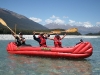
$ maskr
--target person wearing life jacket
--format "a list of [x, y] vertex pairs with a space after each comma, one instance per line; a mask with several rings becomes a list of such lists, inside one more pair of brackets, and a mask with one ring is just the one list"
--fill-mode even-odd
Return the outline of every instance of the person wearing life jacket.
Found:
[[25, 42], [26, 40], [23, 36], [22, 31], [21, 33], [20, 31], [19, 36], [12, 34], [16, 40], [16, 42], [14, 42], [18, 45], [16, 46], [32, 46], [30, 44], [26, 44]]
[[55, 35], [54, 39], [54, 43], [55, 47], [62, 47], [61, 38], [58, 34], [56, 35]]
[[42, 33], [40, 33], [38, 37], [35, 36], [35, 32], [33, 32], [33, 39], [37, 41], [39, 43], [40, 47], [47, 47], [46, 42], [47, 37], [48, 37], [46, 34]]
[[20, 31], [19, 36], [12, 34], [16, 40], [17, 47], [18, 46], [25, 45], [25, 40], [26, 42], [25, 38], [24, 38], [22, 33]]
[[47, 38], [54, 41], [55, 48], [56, 47], [62, 47], [62, 42], [61, 41], [66, 35], [66, 34], [62, 37], [59, 36], [59, 34], [56, 34], [54, 38], [49, 38], [49, 37]]

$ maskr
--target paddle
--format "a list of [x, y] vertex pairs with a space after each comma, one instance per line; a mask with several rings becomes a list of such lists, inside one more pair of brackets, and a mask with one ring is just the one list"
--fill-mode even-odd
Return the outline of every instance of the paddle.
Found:
[[34, 32], [37, 33], [41, 33], [54, 34], [60, 34], [62, 32], [70, 33], [77, 32], [79, 30], [76, 28], [72, 28], [68, 29], [64, 31], [59, 31], [55, 30], [50, 32]]
[[9, 28], [4, 20], [0, 18], [0, 23], [4, 26], [5, 26], [12, 32], [16, 35], [16, 33], [10, 28]]
[[60, 32], [71, 32], [69, 33], [73, 32], [77, 32], [79, 30], [76, 28], [70, 28], [70, 29], [63, 31]]
[[68, 29], [64, 31], [58, 31], [54, 30], [56, 31], [51, 31], [51, 34], [55, 34], [56, 33], [60, 34], [62, 32], [70, 33], [77, 32], [79, 30], [76, 28], [72, 28]]
[[16, 32], [16, 28], [17, 24], [15, 24], [15, 34]]

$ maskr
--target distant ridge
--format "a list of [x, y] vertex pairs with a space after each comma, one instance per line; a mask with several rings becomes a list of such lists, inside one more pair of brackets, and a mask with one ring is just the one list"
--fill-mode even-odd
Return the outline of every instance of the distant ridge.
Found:
[[[16, 13], [12, 11], [6, 9], [0, 8], [0, 18], [1, 18], [6, 22], [9, 27], [14, 28], [16, 23], [17, 27], [17, 29], [30, 30], [45, 30], [49, 29], [40, 24], [33, 21], [22, 15]], [[2, 27], [1, 24], [0, 27]]]
[[92, 33], [96, 33], [100, 32], [100, 26], [87, 27], [74, 25], [66, 24], [67, 25], [63, 24], [50, 23], [50, 24], [43, 25], [46, 27], [50, 29], [54, 29], [58, 28], [65, 29], [74, 28], [78, 28], [78, 31], [82, 34]]

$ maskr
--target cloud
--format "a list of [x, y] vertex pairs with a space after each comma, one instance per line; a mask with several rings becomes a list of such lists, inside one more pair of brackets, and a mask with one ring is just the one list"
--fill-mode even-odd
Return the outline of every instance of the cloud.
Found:
[[88, 28], [89, 27], [93, 27], [93, 25], [89, 22], [77, 22], [73, 20], [69, 20], [68, 24], [69, 23], [71, 25], [79, 26], [83, 26]]
[[54, 15], [53, 14], [50, 18], [45, 20], [46, 24], [53, 23], [60, 24], [64, 24], [65, 22], [66, 21], [62, 20], [58, 17]]
[[63, 18], [70, 18], [67, 16], [63, 16]]
[[46, 19], [48, 20], [45, 20], [46, 24], [52, 23], [54, 21], [50, 19]]
[[[62, 19], [61, 18], [56, 16], [54, 15], [52, 15], [52, 16], [45, 20], [44, 24], [54, 23], [59, 24], [66, 24], [66, 21]], [[93, 26], [89, 21], [85, 22], [77, 22], [74, 20], [69, 19], [68, 24], [72, 25], [73, 26], [83, 26], [88, 28], [89, 27], [93, 27]], [[42, 24], [42, 19], [33, 17], [28, 18], [36, 22], [40, 23], [41, 22]], [[100, 22], [96, 22], [96, 26], [100, 26]], [[64, 16], [62, 18], [69, 18], [65, 16]]]
[[96, 25], [100, 25], [100, 22], [96, 22]]
[[38, 23], [42, 21], [42, 19], [33, 17], [28, 18], [36, 22], [38, 22]]
[[75, 23], [75, 21], [73, 20], [69, 20], [70, 25], [71, 23]]
[[53, 15], [49, 18], [53, 19], [57, 19], [60, 18], [55, 16], [55, 15]]
[[45, 20], [46, 24], [53, 23], [60, 24], [64, 24], [64, 21], [60, 19], [50, 20], [52, 19], [49, 19]]
[[93, 25], [89, 22], [84, 22], [83, 25], [84, 26], [88, 28], [89, 27], [93, 27]]
[[56, 19], [55, 21], [54, 19], [54, 23], [60, 24], [64, 24], [65, 22], [64, 21], [60, 19]]

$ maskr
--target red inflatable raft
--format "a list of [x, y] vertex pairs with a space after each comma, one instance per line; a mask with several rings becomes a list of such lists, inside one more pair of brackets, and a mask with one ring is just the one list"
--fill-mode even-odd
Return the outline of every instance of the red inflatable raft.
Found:
[[92, 45], [88, 42], [82, 42], [74, 46], [70, 47], [56, 48], [58, 47], [41, 47], [27, 46], [19, 46], [18, 48], [14, 42], [10, 42], [7, 46], [7, 49], [8, 53], [15, 54], [30, 55], [45, 56], [53, 57], [57, 57], [72, 58], [86, 58], [92, 55], [93, 49]]

